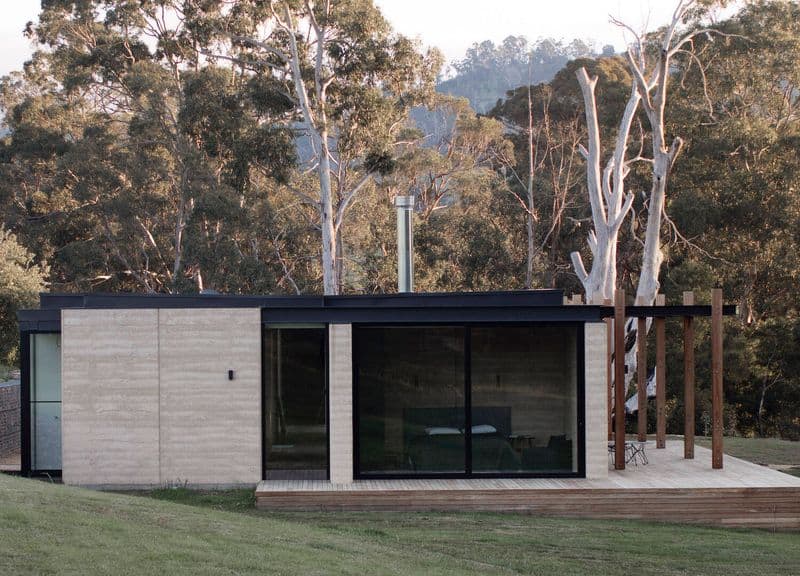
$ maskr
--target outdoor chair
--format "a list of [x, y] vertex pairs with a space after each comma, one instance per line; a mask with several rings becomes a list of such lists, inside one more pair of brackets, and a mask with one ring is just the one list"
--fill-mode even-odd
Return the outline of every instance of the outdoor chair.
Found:
[[[637, 467], [639, 463], [646, 466], [649, 462], [646, 452], [646, 442], [634, 441], [625, 441], [625, 463], [628, 464], [634, 463]], [[613, 464], [615, 451], [615, 441], [608, 441], [608, 452], [610, 464]]]

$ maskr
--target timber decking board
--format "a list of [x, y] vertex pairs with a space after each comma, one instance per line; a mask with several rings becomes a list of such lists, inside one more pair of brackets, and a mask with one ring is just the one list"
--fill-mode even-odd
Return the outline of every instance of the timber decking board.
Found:
[[669, 440], [665, 449], [657, 450], [651, 441], [647, 448], [650, 465], [631, 466], [623, 471], [610, 470], [608, 479], [598, 480], [576, 479], [456, 479], [358, 480], [350, 484], [332, 484], [326, 481], [263, 481], [255, 491], [258, 508], [306, 510], [399, 510], [415, 511], [436, 510], [510, 511], [553, 516], [642, 519], [737, 526], [749, 526], [800, 529], [800, 479], [728, 456], [724, 470], [711, 470], [711, 450], [698, 447], [695, 460], [683, 460], [683, 442]]
[[371, 480], [357, 480], [350, 484], [332, 484], [326, 480], [280, 481], [262, 481], [256, 492], [274, 492], [307, 490], [317, 492], [333, 491], [358, 492], [375, 490], [382, 491], [401, 491], [417, 489], [432, 490], [470, 490], [479, 489], [502, 490], [530, 489], [541, 490], [564, 489], [609, 489], [722, 488], [748, 488], [792, 487], [800, 489], [800, 479], [765, 467], [726, 455], [726, 467], [722, 470], [712, 470], [711, 465], [711, 451], [700, 446], [696, 447], [696, 457], [690, 461], [682, 458], [682, 442], [669, 440], [665, 449], [656, 449], [653, 441], [647, 443], [648, 465], [630, 465], [624, 470], [609, 470], [609, 478], [600, 480], [543, 478], [433, 479]]

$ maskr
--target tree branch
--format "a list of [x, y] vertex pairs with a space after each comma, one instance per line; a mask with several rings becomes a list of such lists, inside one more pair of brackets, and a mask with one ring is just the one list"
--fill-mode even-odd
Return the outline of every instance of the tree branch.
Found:
[[580, 252], [575, 251], [570, 254], [574, 270], [579, 280], [582, 284], [586, 284], [588, 278], [588, 274], [585, 267]]

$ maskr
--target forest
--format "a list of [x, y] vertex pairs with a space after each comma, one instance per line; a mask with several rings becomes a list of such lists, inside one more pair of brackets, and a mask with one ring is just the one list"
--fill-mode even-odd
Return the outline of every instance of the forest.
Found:
[[[721, 286], [740, 314], [725, 323], [725, 433], [800, 439], [800, 300], [794, 291], [800, 274], [800, 8], [795, 0], [750, 0], [726, 20], [709, 17], [722, 2], [680, 0], [673, 25], [641, 34], [626, 29], [632, 46], [626, 55], [585, 43], [511, 37], [502, 43], [477, 42], [445, 78], [441, 54], [397, 33], [370, 0], [43, 0], [40, 16], [24, 30], [37, 48], [24, 68], [0, 80], [0, 227], [0, 364], [17, 363], [16, 309], [35, 306], [37, 292], [100, 292], [310, 294], [384, 293], [397, 291], [395, 196], [415, 196], [415, 290], [426, 292], [559, 288], [597, 301], [616, 286], [650, 303], [659, 292], [678, 304], [684, 290], [695, 290], [698, 303], [708, 302], [711, 288]], [[668, 430], [679, 432], [683, 421], [680, 337], [668, 352]], [[703, 433], [710, 407], [710, 365], [698, 364], [698, 433]], [[707, 326], [697, 335], [698, 359], [708, 358]]]

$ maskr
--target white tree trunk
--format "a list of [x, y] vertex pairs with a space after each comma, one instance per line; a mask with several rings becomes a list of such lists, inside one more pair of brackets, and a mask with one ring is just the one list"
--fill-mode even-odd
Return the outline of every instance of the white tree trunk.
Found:
[[[642, 258], [636, 293], [636, 303], [640, 305], [653, 305], [660, 288], [659, 277], [664, 256], [661, 244], [661, 230], [665, 215], [667, 185], [673, 165], [682, 148], [683, 142], [680, 138], [675, 138], [670, 146], [666, 145], [665, 111], [672, 56], [691, 47], [692, 38], [700, 33], [711, 33], [703, 30], [692, 32], [676, 40], [675, 36], [687, 13], [697, 5], [696, 0], [679, 0], [670, 25], [666, 28], [660, 41], [660, 51], [656, 64], [651, 72], [647, 74], [645, 50], [640, 37], [634, 48], [628, 50], [628, 62], [645, 110], [652, 136], [651, 189], [648, 201], [648, 214]], [[629, 383], [637, 371], [636, 346], [626, 353], [626, 379]], [[637, 322], [629, 321], [626, 327], [626, 341], [637, 341]], [[648, 332], [652, 322], [649, 318], [645, 326]]]
[[295, 26], [288, 6], [284, 6], [285, 21], [283, 25], [289, 37], [290, 51], [289, 60], [298, 101], [307, 131], [318, 154], [317, 169], [319, 184], [319, 210], [322, 241], [321, 252], [323, 283], [323, 292], [327, 295], [339, 294], [339, 284], [336, 272], [337, 237], [332, 195], [330, 153], [326, 115], [326, 96], [322, 78], [323, 55], [325, 48], [325, 28], [315, 27], [317, 56], [315, 60], [314, 86], [317, 102], [317, 111], [313, 108], [308, 96], [308, 91], [302, 74], [300, 53], [297, 43]]
[[337, 276], [337, 236], [334, 223], [329, 154], [327, 144], [323, 144], [318, 169], [320, 188], [320, 199], [319, 208], [322, 233], [322, 256], [323, 290], [326, 295], [339, 294], [339, 284]]
[[535, 204], [534, 197], [535, 161], [534, 143], [533, 130], [534, 126], [533, 117], [533, 103], [531, 86], [530, 70], [529, 73], [529, 81], [527, 94], [528, 98], [528, 167], [526, 226], [527, 230], [527, 261], [525, 287], [527, 289], [531, 289], [533, 285], [535, 244]]
[[613, 298], [617, 278], [616, 261], [619, 231], [633, 203], [633, 195], [625, 191], [624, 182], [629, 170], [630, 160], [626, 160], [627, 146], [631, 126], [640, 102], [640, 96], [634, 84], [619, 126], [613, 154], [603, 170], [601, 169], [602, 149], [595, 93], [597, 77], [590, 77], [584, 67], [577, 71], [577, 77], [583, 94], [589, 144], [588, 149], [581, 148], [587, 164], [587, 183], [589, 194], [593, 227], [589, 234], [588, 242], [592, 255], [591, 271], [586, 271], [580, 253], [574, 252], [571, 256], [575, 270], [584, 288], [586, 301], [591, 303]]

